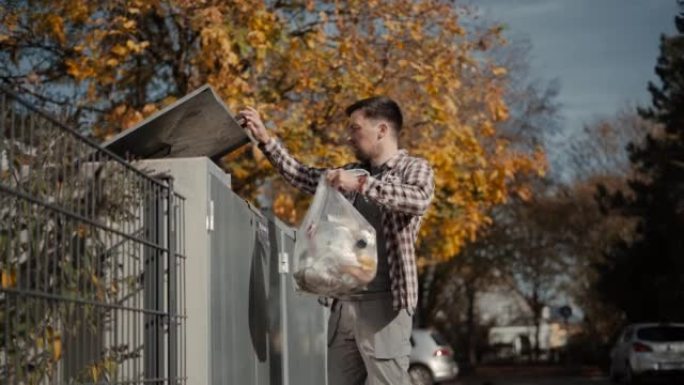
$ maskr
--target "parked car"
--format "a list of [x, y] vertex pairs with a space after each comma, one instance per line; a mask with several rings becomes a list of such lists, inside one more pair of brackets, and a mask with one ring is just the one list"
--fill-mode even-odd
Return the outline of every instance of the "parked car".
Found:
[[610, 353], [611, 362], [610, 367], [610, 378], [615, 382], [622, 380], [628, 383], [633, 383], [644, 377], [670, 375], [680, 375], [684, 373], [684, 323], [638, 323], [629, 325], [623, 330]]
[[459, 369], [454, 359], [454, 354], [453, 350], [444, 337], [434, 330], [426, 329], [414, 329], [411, 338], [412, 349], [410, 357], [410, 361], [409, 374], [414, 385], [431, 385], [435, 383], [451, 380], [457, 376]]

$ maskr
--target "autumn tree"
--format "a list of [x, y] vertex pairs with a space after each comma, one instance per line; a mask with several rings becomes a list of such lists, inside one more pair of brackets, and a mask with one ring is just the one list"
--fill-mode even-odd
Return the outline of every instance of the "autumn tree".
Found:
[[[559, 130], [559, 107], [556, 98], [559, 91], [559, 84], [554, 80], [549, 81], [536, 77], [531, 70], [529, 61], [531, 45], [527, 39], [515, 38], [491, 48], [490, 54], [492, 62], [496, 63], [497, 78], [492, 79], [501, 83], [504, 90], [503, 98], [508, 110], [508, 119], [496, 122], [495, 127], [498, 137], [512, 149], [521, 153], [534, 153], [544, 147], [546, 138], [550, 137]], [[455, 262], [459, 267], [431, 264], [424, 269], [421, 275], [421, 294], [419, 303], [424, 317], [418, 319], [419, 323], [431, 323], [434, 313], [445, 310], [435, 302], [450, 276], [458, 280], [465, 279], [468, 297], [474, 301], [480, 292], [488, 285], [486, 277], [493, 271], [494, 265], [486, 258], [475, 257], [478, 253], [470, 253], [465, 249], [456, 256], [462, 260]], [[540, 176], [540, 172], [515, 175], [509, 182], [509, 188], [516, 196], [531, 197], [531, 184]], [[493, 24], [491, 20], [478, 20], [476, 29], [485, 30]], [[491, 224], [492, 209], [498, 206], [492, 204], [486, 212], [489, 218], [487, 222]], [[471, 319], [465, 323], [474, 327], [477, 320]], [[476, 303], [468, 304], [462, 309], [471, 309]], [[474, 335], [474, 330], [468, 330], [467, 335]], [[470, 272], [465, 276], [461, 275], [465, 271]], [[470, 237], [470, 242], [478, 237]], [[545, 161], [538, 159], [540, 165]], [[477, 252], [477, 248], [469, 248]], [[478, 228], [483, 231], [483, 225]], [[468, 313], [474, 316], [473, 312]]]
[[[545, 169], [545, 158], [538, 142], [521, 146], [505, 125], [514, 118], [526, 119], [517, 106], [508, 64], [498, 59], [494, 51], [506, 44], [500, 25], [491, 24], [468, 30], [472, 9], [446, 0], [336, 1], [291, 0], [265, 1], [113, 0], [105, 3], [94, 1], [39, 0], [3, 2], [0, 6], [0, 80], [40, 107], [50, 111], [94, 138], [105, 139], [127, 128], [203, 84], [209, 82], [233, 111], [244, 105], [256, 105], [295, 156], [306, 163], [331, 166], [351, 160], [352, 154], [341, 145], [345, 140], [345, 107], [356, 99], [375, 94], [388, 94], [402, 105], [407, 118], [400, 144], [430, 161], [436, 172], [436, 193], [434, 202], [423, 223], [419, 253], [421, 267], [455, 258], [491, 219], [491, 210], [512, 195], [530, 196], [523, 176], [538, 175]], [[224, 168], [233, 175], [233, 187], [246, 198], [272, 196], [274, 213], [294, 225], [306, 210], [308, 199], [279, 180], [257, 149], [246, 146], [223, 159]]]
[[[573, 255], [571, 248], [575, 236], [574, 219], [583, 215], [577, 208], [573, 199], [566, 196], [560, 188], [547, 184], [535, 187], [535, 195], [525, 200], [516, 199], [496, 209], [493, 215], [494, 223], [486, 228], [477, 240], [465, 248], [462, 254], [449, 263], [450, 271], [439, 285], [447, 289], [455, 283], [461, 287], [460, 309], [463, 329], [462, 346], [468, 350], [469, 363], [474, 364], [475, 353], [479, 348], [476, 338], [486, 325], [479, 315], [479, 299], [483, 293], [506, 292], [509, 298], [521, 300], [527, 309], [526, 314], [521, 320], [534, 327], [535, 332], [534, 357], [539, 357], [540, 349], [539, 344], [543, 310], [546, 306], [552, 306], [564, 293], [565, 286], [572, 278]], [[438, 307], [446, 307], [451, 300], [446, 293], [438, 293]]]
[[490, 233], [486, 231], [479, 235], [477, 240], [466, 245], [458, 256], [436, 268], [434, 273], [432, 289], [426, 299], [425, 313], [426, 323], [433, 327], [441, 329], [445, 335], [452, 340], [452, 344], [459, 347], [460, 358], [470, 365], [475, 365], [478, 361], [478, 353], [486, 344], [486, 336], [488, 329], [479, 315], [478, 301], [482, 293], [502, 283], [498, 268], [502, 254], [494, 252], [489, 247], [496, 247], [496, 243], [492, 242]]
[[526, 202], [519, 202], [501, 209], [504, 219], [494, 225], [496, 249], [509, 256], [502, 259], [501, 267], [508, 285], [526, 301], [533, 315], [532, 320], [538, 332], [543, 307], [557, 303], [561, 298], [570, 299], [581, 307], [586, 318], [584, 333], [593, 337], [596, 342], [604, 340], [621, 320], [615, 308], [602, 302], [594, 288], [599, 272], [597, 268], [616, 241], [631, 239], [634, 229], [634, 222], [620, 215], [607, 215], [601, 209], [601, 202], [596, 200], [601, 191], [622, 191], [627, 189], [627, 180], [636, 174], [628, 163], [626, 145], [631, 142], [638, 142], [643, 131], [657, 133], [658, 127], [643, 120], [633, 111], [626, 109], [612, 117], [600, 119], [585, 126], [578, 138], [569, 147], [566, 155], [570, 161], [566, 166], [574, 176], [568, 184], [550, 180], [536, 185], [534, 198]]
[[561, 132], [561, 107], [557, 98], [560, 92], [560, 84], [558, 79], [546, 79], [536, 76], [530, 64], [532, 45], [529, 39], [517, 37], [507, 45], [496, 48], [493, 54], [502, 68], [506, 68], [506, 76], [509, 81], [506, 93], [504, 97], [510, 111], [510, 118], [498, 125], [499, 131], [508, 138], [512, 145], [518, 148], [530, 150], [540, 146], [545, 147], [550, 140]]
[[[488, 53], [505, 42], [497, 25], [468, 32], [461, 21], [472, 16], [470, 8], [447, 1], [433, 0], [412, 1], [404, 0], [337, 3], [332, 1], [219, 1], [215, 2], [118, 0], [103, 3], [60, 1], [14, 2], [0, 5], [0, 79], [47, 108], [65, 114], [71, 123], [103, 139], [129, 126], [204, 83], [212, 84], [232, 110], [246, 104], [256, 104], [291, 151], [304, 162], [331, 166], [351, 159], [351, 153], [338, 145], [344, 141], [344, 107], [356, 99], [374, 94], [386, 94], [401, 102], [408, 120], [401, 144], [429, 160], [436, 169], [436, 199], [423, 224], [421, 261], [449, 259], [457, 255], [466, 240], [475, 238], [478, 229], [489, 221], [488, 210], [506, 199], [517, 175], [542, 172], [545, 162], [540, 148], [517, 150], [497, 130], [498, 124], [508, 119], [506, 71]], [[273, 172], [258, 151], [247, 146], [225, 158], [224, 167], [233, 175], [234, 188], [248, 198], [265, 193], [264, 186], [271, 188], [276, 214], [293, 224], [303, 215], [308, 200], [278, 180], [266, 184]]]
[[[508, 206], [520, 204], [540, 191], [533, 192], [533, 186], [538, 183], [539, 173], [518, 175], [514, 180], [516, 195], [502, 206], [492, 206], [488, 212], [493, 223], [480, 228], [477, 238], [470, 241], [453, 260], [441, 265], [429, 265], [424, 271], [421, 278], [421, 316], [419, 322], [442, 328], [446, 336], [452, 334], [455, 345], [463, 347], [465, 360], [472, 364], [476, 363], [476, 353], [486, 341], [481, 341], [480, 336], [486, 334], [486, 328], [478, 314], [478, 302], [482, 293], [489, 291], [503, 284], [500, 267], [512, 258], [507, 254], [495, 252], [497, 248], [502, 247], [502, 240], [493, 235], [500, 219], [496, 214]], [[491, 57], [498, 64], [499, 78], [506, 81], [504, 97], [509, 111], [508, 119], [496, 123], [496, 130], [500, 138], [505, 139], [510, 147], [522, 152], [531, 152], [545, 145], [548, 139], [559, 131], [559, 106], [556, 98], [559, 91], [558, 83], [554, 80], [549, 81], [536, 77], [530, 68], [529, 58], [530, 44], [528, 40], [516, 38], [505, 45], [493, 47]], [[480, 21], [485, 25], [491, 21]]]
[[[628, 162], [627, 143], [639, 143], [643, 132], [659, 133], [658, 127], [639, 117], [636, 111], [626, 108], [612, 117], [600, 118], [584, 126], [580, 134], [566, 147], [567, 171], [573, 178], [566, 184], [550, 179], [545, 181], [538, 179], [532, 184], [533, 194], [529, 199], [513, 199], [493, 211], [494, 223], [486, 228], [474, 243], [468, 245], [458, 257], [437, 273], [435, 293], [430, 300], [431, 319], [436, 320], [435, 314], [448, 311], [452, 315], [446, 327], [464, 330], [459, 345], [468, 351], [469, 361], [473, 363], [477, 343], [478, 329], [485, 327], [477, 313], [477, 299], [482, 293], [504, 288], [525, 301], [531, 313], [540, 317], [544, 306], [551, 305], [561, 297], [570, 298], [581, 307], [587, 319], [584, 333], [598, 343], [603, 343], [620, 321], [619, 311], [600, 300], [594, 286], [599, 276], [597, 266], [604, 261], [604, 255], [617, 240], [629, 239], [633, 232], [634, 222], [620, 215], [608, 215], [602, 212], [596, 197], [598, 188], [613, 192], [627, 190], [627, 179], [636, 175]], [[522, 142], [512, 142], [519, 145], [543, 139], [543, 135], [550, 133], [540, 130], [518, 131], [511, 129]], [[521, 117], [518, 124], [530, 126]], [[530, 317], [530, 325], [540, 320]], [[537, 105], [552, 104], [548, 100]], [[553, 116], [542, 119], [548, 122]]]
[[578, 210], [584, 216], [575, 218], [576, 240], [572, 248], [577, 256], [572, 270], [577, 278], [570, 290], [572, 295], [584, 311], [587, 319], [585, 326], [588, 333], [605, 338], [621, 321], [621, 314], [612, 305], [601, 298], [595, 286], [600, 276], [599, 267], [606, 263], [606, 259], [615, 245], [621, 242], [630, 242], [635, 238], [636, 220], [617, 212], [604, 210], [605, 201], [603, 197], [618, 193], [624, 196], [634, 196], [629, 187], [629, 181], [643, 177], [629, 161], [629, 146], [642, 146], [647, 133], [656, 137], [662, 135], [662, 127], [656, 123], [643, 119], [638, 113], [635, 107], [629, 106], [623, 108], [613, 116], [598, 118], [583, 127], [578, 136], [567, 148], [568, 167], [573, 179], [565, 187], [567, 196], [572, 197]]
[[[584, 125], [574, 138], [570, 141], [565, 149], [565, 153], [567, 157], [567, 168], [573, 183], [576, 181], [583, 182], [603, 183], [608, 188], [626, 190], [628, 179], [638, 176], [630, 163], [628, 149], [629, 145], [641, 145], [646, 135], [659, 135], [661, 128], [658, 124], [644, 119], [638, 114], [636, 106], [627, 105], [611, 116], [599, 117]], [[600, 179], [611, 179], [612, 181]]]

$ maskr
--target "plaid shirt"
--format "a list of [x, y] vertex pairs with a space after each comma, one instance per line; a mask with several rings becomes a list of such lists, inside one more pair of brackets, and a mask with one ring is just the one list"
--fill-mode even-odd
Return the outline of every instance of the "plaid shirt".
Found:
[[[417, 306], [418, 294], [418, 283], [415, 254], [415, 244], [422, 217], [428, 208], [434, 194], [434, 171], [425, 159], [409, 156], [405, 150], [401, 150], [384, 164], [378, 177], [368, 177], [360, 193], [376, 203], [381, 207], [383, 229], [385, 238], [394, 309], [406, 308], [412, 313]], [[328, 169], [308, 167], [295, 160], [278, 141], [273, 139], [267, 143], [259, 146], [262, 151], [273, 165], [290, 184], [310, 194], [314, 194], [321, 177]], [[362, 163], [351, 163], [341, 167], [345, 169], [364, 168]]]

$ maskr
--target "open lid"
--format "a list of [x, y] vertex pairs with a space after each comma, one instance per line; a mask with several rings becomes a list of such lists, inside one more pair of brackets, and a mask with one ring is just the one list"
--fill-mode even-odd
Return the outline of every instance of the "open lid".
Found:
[[244, 129], [240, 126], [210, 85], [206, 84], [144, 120], [135, 126], [117, 135], [102, 145], [122, 157], [131, 157], [139, 159], [207, 156], [217, 163], [221, 157], [247, 143], [249, 139]]

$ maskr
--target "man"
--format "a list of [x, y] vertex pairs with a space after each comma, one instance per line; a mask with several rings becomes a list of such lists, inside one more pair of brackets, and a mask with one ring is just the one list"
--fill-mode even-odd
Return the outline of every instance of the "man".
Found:
[[[407, 151], [399, 149], [398, 138], [404, 120], [398, 104], [386, 97], [373, 97], [356, 102], [347, 108], [349, 141], [359, 162], [330, 170], [305, 166], [290, 156], [283, 146], [269, 134], [256, 110], [250, 107], [240, 112], [243, 123], [259, 144], [259, 148], [287, 181], [301, 190], [313, 194], [320, 179], [324, 175], [327, 182], [350, 196], [355, 196], [354, 205], [376, 229], [378, 252], [377, 275], [363, 292], [334, 299], [328, 325], [328, 378], [331, 385], [387, 384], [392, 385], [410, 384], [407, 372], [409, 362], [412, 316], [417, 304], [418, 287], [415, 258], [415, 243], [421, 220], [431, 201], [434, 190], [434, 172], [426, 160], [408, 155]], [[357, 176], [346, 170], [364, 167], [371, 175]]]

